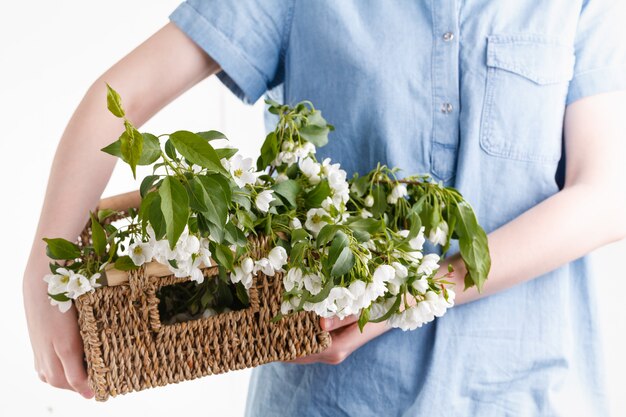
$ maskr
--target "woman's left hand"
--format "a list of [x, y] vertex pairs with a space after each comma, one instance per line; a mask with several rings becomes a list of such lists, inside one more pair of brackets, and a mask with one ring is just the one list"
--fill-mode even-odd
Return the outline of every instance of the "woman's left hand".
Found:
[[289, 362], [298, 364], [323, 363], [336, 365], [342, 362], [353, 352], [361, 346], [371, 340], [384, 333], [390, 329], [386, 322], [378, 323], [368, 323], [364, 326], [362, 334], [357, 325], [358, 316], [352, 315], [341, 320], [337, 317], [327, 318], [321, 318], [321, 325], [323, 330], [330, 332], [331, 338], [331, 346], [322, 352], [302, 357]]

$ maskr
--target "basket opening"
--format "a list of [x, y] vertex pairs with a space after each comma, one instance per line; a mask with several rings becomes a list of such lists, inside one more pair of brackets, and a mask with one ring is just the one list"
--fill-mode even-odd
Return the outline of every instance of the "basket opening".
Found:
[[207, 277], [199, 284], [193, 280], [162, 287], [157, 291], [156, 295], [160, 302], [158, 307], [162, 325], [166, 325], [188, 321], [236, 310], [244, 309], [249, 307], [249, 302], [246, 290], [240, 283], [234, 284], [216, 275]]

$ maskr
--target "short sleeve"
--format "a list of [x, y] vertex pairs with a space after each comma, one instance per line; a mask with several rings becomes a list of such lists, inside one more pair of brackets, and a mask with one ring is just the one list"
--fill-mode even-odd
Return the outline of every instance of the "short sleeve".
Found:
[[220, 0], [187, 0], [179, 5], [170, 15], [169, 19], [198, 45], [214, 60], [219, 64], [222, 70], [217, 74], [219, 79], [236, 95], [245, 102], [254, 103], [267, 91], [282, 82], [284, 53], [288, 36], [293, 5], [292, 1], [278, 0], [265, 0], [261, 1], [249, 0], [226, 1]]
[[568, 104], [587, 96], [618, 90], [626, 89], [626, 31], [624, 25], [626, 21], [626, 0], [585, 0], [582, 7], [577, 30], [575, 45], [576, 62], [574, 72], [574, 76], [570, 84], [567, 100]]

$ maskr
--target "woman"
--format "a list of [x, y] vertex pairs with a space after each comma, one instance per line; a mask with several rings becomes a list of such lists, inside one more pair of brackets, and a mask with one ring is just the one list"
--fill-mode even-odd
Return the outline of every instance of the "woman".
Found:
[[[332, 331], [332, 348], [292, 363], [273, 363], [253, 370], [247, 412], [251, 416], [299, 415], [470, 416], [607, 416], [602, 375], [593, 278], [585, 253], [626, 236], [626, 204], [624, 163], [626, 127], [620, 122], [626, 99], [626, 37], [620, 28], [626, 16], [622, 0], [487, 1], [393, 2], [301, 2], [282, 0], [224, 2], [188, 0], [171, 14], [171, 22], [96, 80], [77, 109], [64, 134], [52, 168], [47, 194], [24, 282], [25, 303], [37, 370], [45, 382], [89, 396], [75, 314], [62, 315], [49, 306], [42, 277], [48, 268], [41, 236], [76, 237], [87, 219], [85, 213], [97, 203], [116, 161], [98, 150], [119, 134], [119, 122], [101, 106], [106, 80], [124, 96], [128, 115], [138, 126], [187, 89], [214, 73], [240, 98], [252, 103], [265, 93], [289, 103], [310, 99], [337, 128], [332, 141], [318, 152], [340, 162], [348, 172], [367, 171], [378, 162], [403, 168], [404, 173], [430, 173], [434, 178], [459, 189], [472, 204], [488, 234], [493, 266], [483, 293], [457, 291], [457, 306], [435, 322], [413, 332], [390, 330], [383, 324], [369, 324], [361, 335], [353, 320], [323, 320], [322, 326]], [[457, 256], [450, 256], [457, 288], [463, 288], [463, 266]], [[75, 194], [77, 188], [84, 199], [67, 204], [61, 196]], [[81, 172], [81, 176], [66, 176], [64, 172]]]

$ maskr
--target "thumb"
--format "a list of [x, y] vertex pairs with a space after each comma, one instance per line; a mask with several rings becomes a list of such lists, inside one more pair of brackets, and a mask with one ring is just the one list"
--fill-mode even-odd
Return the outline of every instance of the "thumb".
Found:
[[351, 315], [341, 319], [336, 316], [321, 319], [321, 325], [322, 329], [326, 331], [330, 331], [355, 323], [358, 319], [358, 315]]

